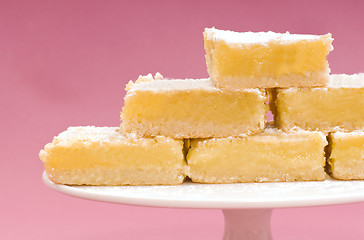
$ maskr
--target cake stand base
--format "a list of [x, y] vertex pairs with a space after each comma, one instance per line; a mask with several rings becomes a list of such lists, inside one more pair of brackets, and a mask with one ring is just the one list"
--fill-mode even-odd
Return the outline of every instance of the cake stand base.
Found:
[[225, 227], [224, 231], [223, 240], [272, 240], [271, 227], [271, 221], [272, 209], [222, 209], [225, 221]]
[[340, 181], [328, 178], [324, 181], [302, 182], [249, 183], [225, 184], [200, 184], [189, 182], [174, 186], [70, 186], [52, 183], [44, 171], [42, 180], [49, 187], [59, 192], [73, 196], [93, 200], [124, 204], [154, 207], [185, 208], [212, 209], [222, 209], [225, 220], [224, 240], [273, 240], [271, 229], [271, 216], [273, 209], [282, 208], [324, 206], [328, 205], [364, 202], [364, 181]]

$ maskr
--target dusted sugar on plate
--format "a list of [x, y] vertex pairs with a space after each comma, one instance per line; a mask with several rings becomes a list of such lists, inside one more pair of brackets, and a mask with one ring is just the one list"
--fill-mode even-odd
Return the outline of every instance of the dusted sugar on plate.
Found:
[[211, 79], [217, 87], [225, 89], [264, 88], [287, 87], [304, 87], [323, 86], [327, 85], [330, 70], [326, 57], [333, 48], [331, 44], [333, 40], [331, 34], [321, 35], [311, 35], [268, 32], [237, 32], [220, 30], [213, 28], [206, 28], [204, 34], [204, 43], [206, 54], [206, 59], [207, 69]]
[[186, 165], [183, 152], [183, 141], [161, 136], [150, 138], [146, 138], [138, 137], [132, 134], [124, 134], [120, 128], [112, 127], [90, 127], [71, 127], [54, 138], [52, 143], [47, 144], [39, 155], [44, 164], [47, 175], [54, 182], [59, 184], [78, 185], [173, 185], [182, 183], [185, 177], [185, 167]]
[[149, 76], [140, 77], [135, 83], [131, 82], [127, 85], [127, 93], [124, 100], [124, 105], [121, 115], [122, 122], [121, 126], [125, 132], [129, 132], [144, 136], [152, 136], [163, 135], [178, 139], [187, 138], [200, 138], [219, 137], [238, 136], [242, 134], [253, 134], [263, 131], [268, 107], [265, 103], [267, 99], [267, 95], [264, 90], [256, 89], [247, 89], [232, 91], [224, 91], [215, 87], [209, 79], [164, 79], [158, 74], [155, 80], [150, 74]]
[[325, 157], [324, 148], [327, 144], [326, 137], [323, 133], [311, 131], [293, 131], [289, 133], [285, 133], [277, 129], [269, 128], [263, 132], [253, 136], [221, 138], [201, 139], [191, 140], [191, 144], [186, 158], [188, 166], [187, 174], [194, 182], [207, 183], [227, 183], [250, 182], [302, 181], [324, 180], [326, 175], [324, 170], [325, 162]]
[[309, 130], [316, 130], [326, 132], [342, 130], [349, 131], [364, 129], [364, 73], [350, 75], [342, 74], [331, 75], [328, 86], [323, 88], [298, 88], [280, 89], [276, 90], [275, 99], [275, 121], [278, 127], [288, 132], [291, 128], [299, 128]]
[[328, 170], [332, 177], [343, 180], [364, 180], [364, 131], [358, 131], [348, 132], [338, 132], [329, 134], [329, 140], [328, 163]]

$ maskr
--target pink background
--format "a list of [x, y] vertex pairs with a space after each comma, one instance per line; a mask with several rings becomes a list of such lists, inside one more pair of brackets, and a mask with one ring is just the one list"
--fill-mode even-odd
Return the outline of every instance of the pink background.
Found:
[[[119, 205], [89, 201], [66, 196], [53, 191], [44, 186], [41, 179], [43, 166], [38, 157], [38, 151], [58, 133], [73, 125], [118, 126], [125, 83], [141, 74], [159, 71], [167, 77], [206, 77], [202, 34], [204, 27], [211, 26], [239, 31], [269, 31], [322, 34], [329, 32], [333, 33], [335, 50], [330, 55], [329, 59], [333, 73], [352, 73], [364, 71], [364, 24], [364, 1], [320, 1], [316, 0], [294, 1], [149, 1], [0, 1], [0, 97], [1, 101], [0, 202], [0, 239], [147, 239], [220, 239], [223, 231], [223, 218], [219, 210], [164, 209]], [[327, 239], [364, 239], [364, 203], [348, 205], [308, 208], [275, 210], [273, 217], [273, 231], [276, 238], [282, 240]]]

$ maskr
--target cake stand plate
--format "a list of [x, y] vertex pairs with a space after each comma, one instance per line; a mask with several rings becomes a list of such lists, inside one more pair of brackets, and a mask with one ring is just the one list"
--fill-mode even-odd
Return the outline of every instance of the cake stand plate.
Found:
[[341, 181], [329, 179], [319, 182], [297, 182], [221, 184], [200, 184], [188, 182], [175, 186], [74, 186], [56, 184], [50, 181], [45, 171], [43, 174], [43, 181], [49, 187], [59, 192], [70, 195], [86, 199], [115, 203], [156, 207], [189, 208], [222, 209], [225, 220], [224, 240], [268, 240], [272, 239], [271, 230], [271, 216], [273, 208], [302, 207], [342, 204], [360, 202], [364, 201], [364, 181]]

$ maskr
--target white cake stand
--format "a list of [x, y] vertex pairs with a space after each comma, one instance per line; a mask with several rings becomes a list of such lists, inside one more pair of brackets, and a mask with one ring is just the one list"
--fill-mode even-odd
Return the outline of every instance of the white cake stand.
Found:
[[43, 174], [43, 181], [49, 187], [59, 192], [78, 197], [88, 199], [107, 202], [156, 207], [191, 208], [222, 209], [225, 219], [224, 240], [268, 240], [272, 239], [271, 228], [271, 216], [273, 208], [302, 207], [329, 205], [351, 203], [364, 201], [364, 181], [339, 181], [330, 179], [320, 182], [263, 183], [219, 184], [199, 184], [187, 182], [177, 186], [121, 186], [115, 187], [71, 186], [55, 184], [49, 180], [45, 171]]

